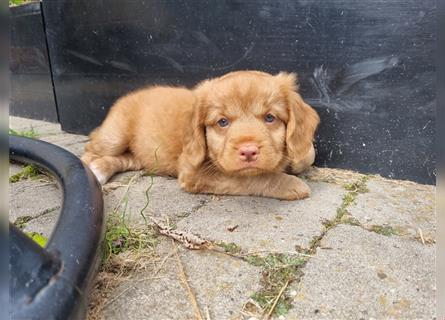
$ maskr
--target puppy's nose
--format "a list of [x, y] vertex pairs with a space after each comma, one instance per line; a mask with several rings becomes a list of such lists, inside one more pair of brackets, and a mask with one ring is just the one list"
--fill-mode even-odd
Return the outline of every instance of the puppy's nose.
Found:
[[259, 149], [258, 148], [256, 145], [249, 144], [243, 145], [242, 145], [238, 148], [240, 160], [247, 162], [252, 162], [256, 160], [257, 160], [258, 156]]

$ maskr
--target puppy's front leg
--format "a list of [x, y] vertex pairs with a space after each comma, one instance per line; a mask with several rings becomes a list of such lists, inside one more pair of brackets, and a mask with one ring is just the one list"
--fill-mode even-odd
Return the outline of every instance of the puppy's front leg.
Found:
[[196, 193], [205, 193], [235, 195], [253, 195], [288, 200], [294, 200], [306, 198], [310, 196], [310, 189], [304, 181], [297, 177], [282, 173], [267, 174], [255, 176], [238, 177], [234, 176], [227, 176], [223, 174], [209, 174], [201, 173], [196, 175], [186, 177], [179, 175], [179, 181], [182, 188], [189, 192]]

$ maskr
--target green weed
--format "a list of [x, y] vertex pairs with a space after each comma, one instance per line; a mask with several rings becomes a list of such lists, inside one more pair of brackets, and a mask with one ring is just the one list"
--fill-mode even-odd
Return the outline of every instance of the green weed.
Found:
[[47, 243], [48, 240], [49, 239], [44, 236], [36, 232], [26, 232], [26, 236], [27, 235], [35, 242], [40, 246], [43, 247], [45, 247]]
[[373, 225], [369, 227], [368, 230], [382, 235], [388, 236], [395, 235], [399, 235], [399, 232], [394, 228], [390, 226], [383, 226], [377, 225]]
[[234, 255], [238, 254], [242, 251], [241, 247], [236, 244], [232, 242], [230, 243], [226, 243], [222, 241], [216, 243], [214, 244], [224, 249], [225, 252]]
[[17, 131], [13, 129], [9, 129], [9, 134], [12, 135], [21, 136], [36, 139], [39, 137], [39, 133], [38, 135], [37, 130], [36, 132], [32, 126], [29, 130], [25, 130]]
[[261, 290], [252, 295], [252, 299], [260, 306], [265, 314], [269, 312], [278, 297], [273, 313], [279, 316], [286, 314], [291, 307], [291, 298], [286, 294], [286, 290], [281, 296], [279, 295], [282, 289], [290, 283], [298, 278], [302, 273], [301, 268], [305, 265], [308, 260], [308, 257], [298, 255], [278, 254], [270, 254], [264, 257], [255, 255], [245, 256], [245, 261], [255, 266], [262, 268]]
[[36, 178], [44, 174], [44, 171], [42, 170], [38, 167], [32, 164], [26, 166], [19, 172], [9, 177], [9, 183], [15, 183], [22, 180], [27, 179], [31, 179]]

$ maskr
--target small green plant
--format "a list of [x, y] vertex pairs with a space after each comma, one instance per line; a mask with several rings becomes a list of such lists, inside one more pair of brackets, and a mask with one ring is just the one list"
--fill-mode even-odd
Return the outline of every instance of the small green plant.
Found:
[[13, 135], [26, 137], [36, 139], [39, 137], [39, 134], [35, 131], [33, 127], [32, 126], [29, 130], [15, 131], [17, 130], [9, 129], [9, 134]]
[[146, 225], [148, 225], [148, 221], [144, 213], [144, 212], [148, 207], [150, 203], [150, 199], [149, 194], [150, 191], [154, 185], [154, 175], [156, 174], [158, 166], [158, 160], [157, 153], [159, 149], [159, 145], [155, 150], [154, 154], [155, 160], [153, 167], [149, 172], [144, 172], [144, 175], [149, 175], [150, 177], [150, 183], [146, 190], [145, 191], [145, 196], [146, 200], [145, 204], [141, 209], [139, 213], [142, 217], [143, 218]]
[[[325, 220], [323, 223], [326, 229], [326, 231], [340, 223], [345, 223], [353, 225], [360, 225], [357, 219], [351, 216], [349, 212], [348, 213], [348, 208], [355, 203], [358, 194], [363, 193], [370, 192], [366, 185], [367, 181], [369, 180], [369, 176], [364, 176], [357, 181], [343, 186], [348, 192], [344, 194], [341, 205], [337, 210], [335, 219], [331, 220]], [[343, 217], [348, 217], [344, 219]]]
[[42, 170], [36, 166], [31, 164], [26, 166], [19, 172], [9, 177], [9, 183], [15, 183], [22, 180], [27, 179], [31, 179], [36, 178], [40, 176], [45, 173]]
[[350, 215], [343, 215], [341, 219], [341, 223], [357, 226], [360, 226], [361, 224], [358, 219]]
[[117, 215], [113, 214], [108, 216], [107, 223], [105, 238], [106, 246], [105, 257], [106, 259], [112, 255], [117, 254], [124, 251], [128, 248], [128, 238], [130, 234], [129, 230], [125, 224], [121, 220]]
[[246, 262], [254, 266], [259, 267], [263, 267], [264, 265], [264, 257], [263, 257], [256, 255], [247, 255], [249, 256], [245, 256], [244, 259]]
[[388, 236], [395, 235], [399, 235], [399, 232], [394, 228], [390, 226], [385, 226], [375, 225], [371, 225], [368, 230], [382, 235]]
[[[350, 214], [349, 213], [347, 209], [349, 206], [355, 202], [356, 194], [351, 193], [353, 192], [347, 192], [343, 197], [342, 203], [340, 207], [338, 209], [337, 207], [337, 212], [336, 216], [334, 220], [330, 222], [329, 226], [331, 227], [339, 223], [344, 215]], [[325, 226], [327, 226], [326, 223]]]
[[261, 290], [253, 294], [252, 298], [262, 309], [265, 314], [272, 312], [278, 316], [286, 314], [291, 307], [291, 299], [283, 289], [286, 289], [288, 284], [297, 279], [302, 273], [301, 268], [305, 265], [308, 260], [306, 256], [282, 254], [270, 254], [264, 257], [256, 255], [245, 256], [245, 261], [255, 266], [262, 268]]
[[49, 239], [39, 233], [35, 232], [26, 232], [26, 236], [27, 235], [35, 242], [40, 246], [43, 247], [45, 247], [47, 243], [48, 240]]
[[234, 255], [239, 254], [242, 250], [240, 246], [239, 247], [236, 243], [230, 242], [232, 243], [228, 243], [221, 241], [214, 244], [224, 249], [225, 252]]
[[112, 256], [128, 250], [141, 250], [147, 248], [151, 248], [155, 247], [157, 243], [156, 232], [154, 228], [148, 225], [147, 225], [142, 229], [131, 229], [126, 226], [124, 219], [124, 214], [121, 218], [117, 213], [113, 213], [108, 216], [105, 238], [104, 261], [108, 260]]
[[362, 176], [358, 181], [344, 185], [344, 188], [349, 191], [356, 193], [365, 193], [369, 192], [369, 189], [367, 187], [366, 183], [368, 182], [369, 178], [369, 176]]
[[[134, 228], [130, 229], [126, 224], [125, 220], [128, 208], [128, 203], [129, 199], [128, 195], [132, 180], [131, 179], [121, 202], [112, 213], [108, 217], [105, 238], [104, 262], [106, 261], [112, 256], [128, 250], [139, 250], [151, 247], [152, 249], [157, 245], [156, 231], [154, 227], [148, 224], [142, 212], [141, 214], [145, 221], [144, 228], [138, 229]], [[148, 200], [148, 192], [152, 185], [152, 183], [146, 193]]]
[[9, 0], [9, 6], [16, 6], [24, 4], [31, 2], [31, 0]]

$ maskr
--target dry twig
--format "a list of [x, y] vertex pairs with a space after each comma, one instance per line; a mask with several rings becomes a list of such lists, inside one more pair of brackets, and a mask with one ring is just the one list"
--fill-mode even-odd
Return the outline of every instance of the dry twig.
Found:
[[418, 231], [422, 244], [425, 245], [425, 241], [424, 239], [422, 230], [419, 228], [418, 227]]
[[271, 316], [280, 298], [287, 287], [289, 283], [289, 281], [286, 281], [285, 285], [282, 288], [276, 298], [272, 306], [268, 312], [266, 316], [266, 319], [270, 319]]
[[197, 300], [191, 288], [188, 283], [186, 274], [181, 260], [178, 251], [177, 247], [173, 240], [172, 241], [172, 245], [174, 246], [175, 250], [176, 259], [178, 264], [179, 270], [179, 275], [180, 279], [183, 283], [186, 288], [189, 295], [190, 300], [194, 308], [195, 314], [195, 318], [198, 320], [203, 320], [199, 306], [197, 302]]
[[152, 217], [148, 216], [149, 219], [157, 226], [159, 233], [169, 237], [183, 244], [186, 248], [196, 250], [209, 248], [212, 244], [210, 242], [198, 236], [188, 232], [178, 230], [174, 230], [170, 227], [164, 225]]

